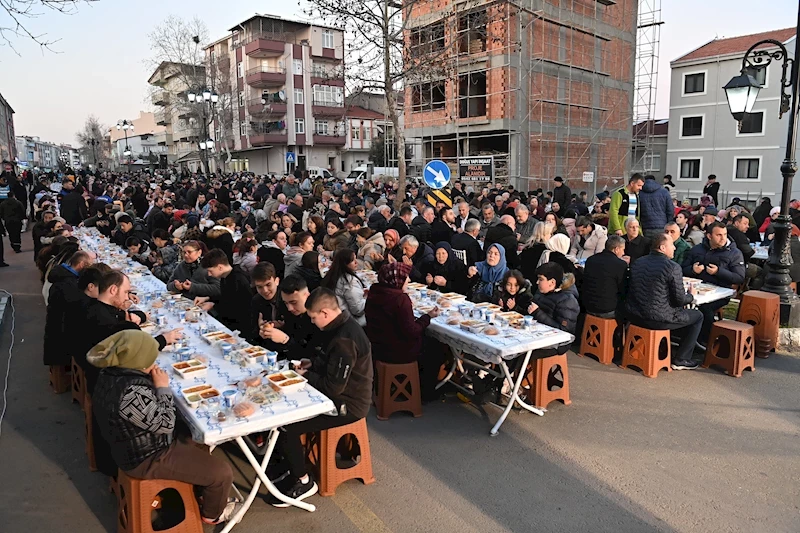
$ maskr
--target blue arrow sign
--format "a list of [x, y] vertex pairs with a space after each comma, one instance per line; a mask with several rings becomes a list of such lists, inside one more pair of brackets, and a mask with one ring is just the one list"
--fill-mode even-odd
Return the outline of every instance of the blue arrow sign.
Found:
[[440, 160], [431, 160], [425, 165], [423, 172], [423, 176], [426, 184], [433, 189], [440, 189], [448, 185], [451, 177], [451, 172], [446, 163]]

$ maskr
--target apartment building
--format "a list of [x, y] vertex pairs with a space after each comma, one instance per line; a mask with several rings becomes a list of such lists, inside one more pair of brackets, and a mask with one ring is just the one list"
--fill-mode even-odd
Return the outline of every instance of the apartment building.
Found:
[[445, 159], [456, 177], [458, 157], [493, 156], [495, 181], [510, 182], [520, 188], [551, 188], [554, 176], [562, 176], [572, 188], [591, 188], [592, 184], [581, 184], [584, 171], [593, 173], [596, 188], [617, 182], [630, 171], [632, 108], [637, 11], [637, 2], [609, 0], [574, 0], [555, 2], [544, 0], [488, 1], [431, 0], [415, 4], [410, 11], [405, 44], [409, 56], [417, 59], [416, 72], [412, 71], [406, 85], [405, 127], [409, 137], [422, 139], [425, 159]]
[[387, 124], [391, 124], [383, 114], [357, 106], [348, 106], [346, 110], [345, 127], [347, 134], [341, 161], [341, 167], [334, 173], [343, 178], [354, 168], [365, 165], [372, 160], [370, 156], [375, 140], [386, 134]]
[[[63, 144], [59, 146], [61, 150], [60, 160], [68, 167], [75, 169], [82, 168], [80, 153], [78, 149], [69, 144]], [[100, 161], [101, 155], [99, 148], [97, 151], [98, 161]]]
[[[154, 161], [158, 161], [159, 155], [164, 154], [170, 155], [169, 148], [167, 144], [167, 126], [158, 124], [156, 118], [156, 113], [140, 111], [138, 117], [129, 121], [134, 125], [133, 130], [118, 129], [113, 125], [108, 131], [111, 144], [111, 157], [114, 168], [120, 168], [127, 165], [129, 160], [140, 165], [148, 166]], [[132, 154], [128, 158], [124, 154], [127, 146]], [[100, 156], [98, 151], [98, 161]]]
[[14, 124], [14, 111], [2, 95], [0, 95], [0, 160], [13, 162], [17, 158], [16, 139]]
[[[774, 205], [779, 205], [782, 177], [779, 169], [785, 154], [789, 117], [779, 118], [782, 68], [779, 62], [753, 69], [749, 73], [763, 85], [751, 114], [738, 124], [730, 114], [723, 86], [741, 71], [744, 54], [756, 42], [766, 39], [773, 39], [785, 44], [791, 55], [794, 49], [795, 27], [762, 33], [714, 40], [671, 61], [670, 101], [667, 170], [674, 178], [679, 198], [699, 199], [708, 175], [715, 174], [720, 185], [720, 203], [726, 205], [735, 196], [752, 206], [762, 197], [771, 197]], [[800, 192], [800, 183], [796, 183], [791, 194], [794, 199]]]
[[[346, 145], [348, 133], [345, 126], [344, 85], [344, 34], [338, 29], [264, 15], [255, 15], [229, 29], [231, 34], [204, 48], [212, 79], [229, 78], [233, 97], [232, 121], [228, 122], [222, 116], [215, 120], [213, 131], [218, 148], [231, 152], [230, 168], [235, 170], [246, 169], [258, 173], [287, 173], [297, 168], [320, 167], [336, 172], [342, 166], [342, 151]], [[220, 76], [220, 70], [226, 70], [227, 76]], [[225, 88], [217, 86], [217, 90], [225, 92]]]
[[[200, 126], [190, 111], [187, 96], [190, 89], [205, 86], [205, 66], [168, 62], [162, 62], [150, 76], [148, 83], [153, 89], [151, 98], [153, 104], [157, 109], [153, 118], [155, 125], [164, 129], [152, 134], [158, 138], [157, 144], [166, 148], [169, 164], [183, 164], [196, 171], [200, 165], [200, 157], [198, 145]], [[133, 129], [138, 133], [138, 126]], [[116, 143], [114, 138], [112, 144]]]
[[631, 172], [637, 172], [647, 175], [653, 175], [659, 180], [669, 173], [666, 169], [668, 142], [669, 120], [664, 118], [659, 120], [643, 121], [633, 125], [632, 154], [632, 161]]
[[60, 146], [53, 143], [43, 141], [37, 136], [17, 136], [15, 139], [18, 163], [21, 168], [35, 168], [45, 171], [58, 170], [62, 150]]

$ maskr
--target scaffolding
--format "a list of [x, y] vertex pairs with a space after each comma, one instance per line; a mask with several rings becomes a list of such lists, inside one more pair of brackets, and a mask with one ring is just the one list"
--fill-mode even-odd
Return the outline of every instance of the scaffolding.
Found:
[[[469, 0], [449, 3], [433, 15], [419, 16], [410, 27], [412, 32], [434, 27], [428, 46], [444, 46], [450, 53], [445, 63], [444, 90], [432, 89], [427, 95], [418, 93], [432, 84], [407, 82], [405, 109], [407, 144], [420, 145], [422, 161], [436, 158], [446, 160], [456, 174], [458, 157], [492, 155], [495, 160], [495, 179], [501, 184], [512, 182], [518, 187], [547, 189], [556, 175], [574, 180], [591, 171], [597, 179], [586, 188], [615, 184], [629, 170], [634, 109], [652, 116], [655, 99], [655, 78], [659, 35], [658, 24], [649, 28], [650, 57], [648, 106], [639, 106], [639, 93], [633, 82], [645, 79], [644, 70], [638, 68], [638, 54], [646, 48], [637, 44], [643, 21], [630, 8], [626, 11], [612, 0], [564, 0], [552, 3], [541, 0]], [[660, 0], [640, 0], [640, 4], [659, 4], [647, 12], [660, 17]], [[415, 35], [415, 45], [427, 42]]]
[[645, 172], [650, 172], [653, 153], [652, 143], [656, 122], [655, 112], [657, 92], [659, 54], [661, 19], [661, 0], [639, 0], [639, 8], [637, 26], [637, 43], [636, 48], [634, 105], [633, 109], [634, 123], [633, 148], [632, 155], [633, 159], [631, 168]]

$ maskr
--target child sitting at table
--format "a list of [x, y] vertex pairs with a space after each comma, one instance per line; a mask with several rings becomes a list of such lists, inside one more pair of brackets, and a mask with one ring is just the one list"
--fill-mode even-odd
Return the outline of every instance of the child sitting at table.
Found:
[[137, 237], [128, 237], [125, 243], [125, 246], [128, 252], [128, 256], [135, 261], [150, 268], [154, 265], [146, 245]]
[[513, 311], [522, 314], [526, 314], [529, 306], [532, 301], [532, 292], [531, 283], [525, 279], [519, 270], [509, 270], [504, 276], [501, 284], [495, 290], [493, 295], [492, 302], [501, 306], [503, 311]]
[[[549, 262], [539, 266], [536, 271], [537, 275], [537, 290], [533, 296], [533, 302], [527, 307], [528, 314], [532, 315], [537, 322], [574, 334], [577, 320], [580, 310], [579, 303], [570, 289], [574, 286], [574, 275], [565, 273], [560, 264]], [[546, 357], [553, 355], [565, 353], [572, 343], [568, 342], [558, 346], [534, 351], [533, 357]]]

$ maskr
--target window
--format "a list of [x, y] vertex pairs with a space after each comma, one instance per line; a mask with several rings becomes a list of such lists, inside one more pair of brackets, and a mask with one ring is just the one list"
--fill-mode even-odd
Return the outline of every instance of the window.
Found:
[[412, 54], [417, 56], [429, 54], [433, 52], [443, 50], [445, 46], [444, 27], [444, 21], [421, 27], [412, 29], [410, 35], [410, 46]]
[[370, 140], [372, 137], [371, 132], [371, 128], [369, 125], [365, 125], [364, 128], [364, 139], [366, 140]]
[[681, 138], [694, 137], [703, 137], [703, 116], [689, 116], [687, 117], [682, 117], [681, 124]]
[[679, 179], [687, 179], [700, 180], [701, 164], [701, 159], [679, 159], [679, 171], [680, 169]]
[[334, 48], [334, 36], [332, 30], [324, 30], [322, 36], [322, 44], [323, 48], [327, 48], [330, 49]]
[[297, 104], [303, 104], [304, 102], [304, 94], [303, 89], [294, 88], [294, 103]]
[[342, 92], [343, 89], [340, 87], [324, 85], [313, 85], [313, 104], [317, 105], [337, 107], [342, 105], [343, 101]]
[[760, 180], [760, 158], [735, 158], [735, 180]]
[[240, 107], [244, 107], [244, 92], [242, 91], [241, 90], [238, 94], [238, 106]]
[[240, 136], [246, 136], [247, 134], [247, 123], [245, 122], [240, 122], [239, 125], [239, 130]]
[[360, 126], [358, 125], [352, 125], [351, 128], [351, 138], [354, 140], [360, 140], [361, 135], [360, 134]]
[[486, 93], [487, 87], [485, 71], [479, 71], [463, 75], [459, 77], [459, 118], [466, 118], [486, 116], [487, 98]]
[[458, 21], [457, 31], [458, 37], [458, 51], [462, 54], [476, 54], [486, 52], [487, 30], [487, 12], [485, 8], [479, 8], [460, 17]]
[[767, 86], [767, 65], [762, 65], [760, 66], [750, 66], [745, 69], [745, 73], [751, 76], [763, 87]]
[[303, 73], [303, 63], [301, 59], [294, 59], [293, 62], [293, 71], [295, 75], [302, 75]]
[[329, 125], [328, 121], [324, 120], [315, 120], [315, 134], [320, 135], [329, 135]]
[[244, 67], [243, 62], [239, 61], [238, 63], [237, 61], [237, 74], [238, 78], [242, 78], [244, 75]]
[[763, 134], [764, 132], [763, 125], [764, 127], [764, 112], [761, 111], [754, 112], [745, 114], [743, 120], [741, 121], [738, 133], [739, 135], [750, 134]]
[[298, 134], [304, 134], [305, 132], [305, 123], [303, 118], [296, 118], [295, 121], [295, 133]]
[[657, 172], [661, 170], [661, 154], [649, 154], [644, 157], [644, 172]]
[[686, 74], [684, 77], [684, 95], [697, 94], [705, 94], [705, 72], [696, 73]]
[[412, 111], [429, 111], [445, 108], [445, 82], [442, 80], [434, 82], [421, 84], [412, 86]]

